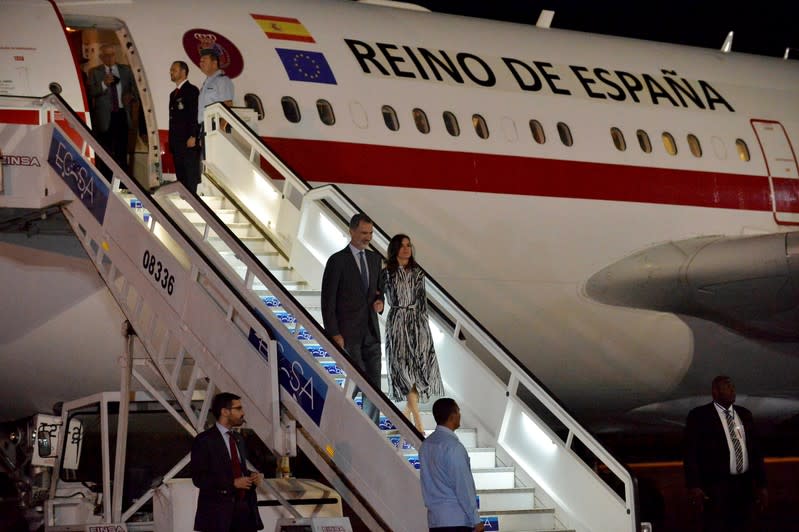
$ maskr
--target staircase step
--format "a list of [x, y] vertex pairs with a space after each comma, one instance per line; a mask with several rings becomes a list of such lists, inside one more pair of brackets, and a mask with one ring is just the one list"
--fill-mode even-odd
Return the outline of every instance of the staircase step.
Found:
[[[268, 254], [260, 254], [256, 255], [263, 266], [270, 270], [274, 268], [288, 268], [288, 262], [284, 257], [276, 252]], [[243, 276], [247, 269], [245, 265], [239, 261], [232, 261], [231, 263], [237, 273], [243, 277]]]
[[515, 471], [513, 467], [494, 467], [496, 468], [478, 469], [472, 469], [472, 473], [475, 481], [475, 486], [477, 490], [500, 489], [506, 489], [515, 487]]
[[534, 508], [535, 506], [534, 500], [535, 488], [529, 487], [518, 487], [514, 488], [489, 490], [477, 490], [478, 500], [478, 505], [479, 509], [486, 512], [506, 510], [520, 510]]
[[[221, 209], [214, 211], [216, 215], [223, 223], [232, 223], [238, 221], [238, 212], [234, 209]], [[182, 209], [182, 211], [189, 222], [193, 223], [204, 222], [203, 218], [196, 212], [190, 209]]]
[[555, 525], [554, 514], [555, 510], [551, 508], [545, 508], [541, 509], [514, 510], [491, 512], [479, 511], [481, 521], [483, 522], [486, 530], [506, 532], [512, 532], [535, 531], [543, 529], [552, 529]]
[[[455, 431], [456, 435], [464, 446], [468, 449], [477, 447], [477, 433], [476, 429], [472, 428], [461, 428]], [[427, 428], [425, 431], [425, 436], [428, 436], [435, 431]]]
[[[475, 448], [469, 450], [470, 461], [472, 469], [490, 469], [495, 468], [495, 450], [492, 448], [487, 448], [479, 449]], [[405, 451], [406, 458], [413, 463], [418, 462], [418, 457], [416, 451]]]
[[[229, 222], [224, 224], [230, 229], [232, 233], [238, 237], [248, 236], [251, 230], [252, 226], [249, 222]], [[194, 222], [195, 228], [202, 234], [205, 229], [206, 223], [202, 222]]]
[[496, 467], [496, 452], [494, 448], [478, 448], [475, 447], [467, 449], [472, 469], [487, 469]]
[[207, 205], [213, 210], [217, 210], [223, 208], [227, 206], [227, 200], [224, 196], [218, 195], [202, 195], [201, 198], [203, 202]]
[[[272, 245], [267, 243], [266, 239], [261, 236], [238, 236], [239, 240], [250, 250], [254, 248], [258, 250], [258, 252], [265, 251], [273, 251]], [[213, 235], [214, 236], [209, 236], [208, 241], [216, 250], [228, 250], [228, 246], [220, 237]]]

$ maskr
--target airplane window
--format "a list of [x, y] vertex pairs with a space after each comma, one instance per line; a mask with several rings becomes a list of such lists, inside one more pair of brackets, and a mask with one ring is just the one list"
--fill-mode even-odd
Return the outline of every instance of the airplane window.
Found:
[[750, 153], [748, 149], [747, 145], [744, 140], [740, 139], [736, 139], [736, 146], [738, 153], [739, 157], [742, 161], [746, 162], [750, 161]]
[[397, 131], [400, 127], [397, 115], [394, 109], [391, 106], [385, 105], [382, 108], [382, 113], [385, 123], [389, 130], [393, 131]]
[[558, 132], [561, 140], [564, 145], [569, 147], [573, 145], [573, 138], [571, 134], [570, 129], [567, 124], [560, 121], [557, 125]]
[[648, 134], [643, 130], [639, 129], [636, 134], [638, 139], [639, 145], [641, 149], [644, 153], [652, 153], [652, 146]]
[[412, 115], [416, 126], [419, 132], [426, 134], [430, 132], [430, 128], [428, 120], [425, 112], [418, 108], [412, 110]]
[[535, 141], [539, 144], [545, 143], [546, 139], [545, 133], [542, 124], [538, 120], [532, 119], [529, 122], [529, 126], [533, 137]]
[[672, 155], [676, 155], [678, 152], [676, 143], [672, 135], [667, 132], [662, 132], [662, 140], [664, 147], [668, 154]]
[[612, 127], [610, 130], [613, 142], [617, 150], [622, 151], [626, 151], [626, 144], [624, 136], [621, 130], [616, 127]]
[[323, 99], [319, 99], [316, 103], [317, 108], [321, 121], [325, 124], [331, 126], [335, 123], [335, 117], [332, 106], [328, 101]]
[[289, 96], [285, 96], [281, 98], [281, 102], [285, 118], [290, 122], [294, 123], [298, 123], [301, 119], [301, 115], [299, 107], [295, 99]]
[[472, 117], [473, 126], [478, 136], [483, 139], [487, 139], [489, 136], [489, 131], [486, 123], [483, 117], [478, 114], [474, 114]]
[[446, 128], [448, 132], [451, 136], [460, 136], [460, 131], [458, 123], [457, 118], [453, 113], [449, 111], [445, 111], [443, 114], [443, 118]]
[[702, 157], [702, 150], [701, 145], [699, 140], [696, 136], [692, 134], [687, 134], [687, 140], [691, 153], [696, 157]]

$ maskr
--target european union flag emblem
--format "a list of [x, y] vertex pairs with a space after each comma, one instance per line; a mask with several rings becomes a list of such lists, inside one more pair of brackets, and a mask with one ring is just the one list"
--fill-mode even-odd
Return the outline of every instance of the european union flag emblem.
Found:
[[322, 53], [309, 51], [275, 48], [282, 62], [290, 80], [320, 83], [337, 84], [333, 73], [327, 61]]

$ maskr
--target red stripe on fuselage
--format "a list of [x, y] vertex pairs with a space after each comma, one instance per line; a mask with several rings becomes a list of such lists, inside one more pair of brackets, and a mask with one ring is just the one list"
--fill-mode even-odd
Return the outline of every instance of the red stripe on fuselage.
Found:
[[[772, 211], [768, 176], [758, 176], [558, 160], [490, 154], [483, 154], [302, 139], [264, 138], [268, 146], [305, 181], [348, 184], [474, 192], [680, 205], [760, 211]], [[783, 212], [799, 212], [799, 201], [789, 207], [784, 207]], [[280, 177], [262, 161], [262, 166], [273, 179]], [[163, 148], [167, 131], [160, 130]], [[172, 166], [164, 162], [165, 169]]]
[[[307, 181], [490, 193], [665, 204], [764, 211], [772, 211], [768, 176], [759, 176], [582, 162], [502, 155], [470, 153], [325, 141], [276, 138], [267, 138], [266, 142], [292, 169]], [[799, 212], [799, 205], [793, 204], [790, 212]]]

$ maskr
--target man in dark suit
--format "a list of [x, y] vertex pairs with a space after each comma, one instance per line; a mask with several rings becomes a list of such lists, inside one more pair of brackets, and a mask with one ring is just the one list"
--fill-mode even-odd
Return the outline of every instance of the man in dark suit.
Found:
[[188, 81], [188, 65], [183, 61], [176, 61], [171, 64], [170, 73], [171, 81], [176, 84], [176, 89], [170, 93], [169, 110], [169, 134], [168, 139], [170, 152], [172, 153], [177, 180], [184, 184], [191, 192], [195, 192], [200, 181], [200, 159], [199, 148], [197, 144], [198, 126], [197, 121], [199, 89]]
[[728, 376], [717, 376], [712, 383], [713, 402], [693, 409], [688, 415], [685, 432], [685, 447], [684, 468], [690, 501], [703, 515], [704, 531], [727, 532], [752, 530], [755, 507], [762, 511], [767, 503], [766, 479], [763, 459], [757, 439], [751, 412], [743, 407], [733, 406], [736, 396], [734, 383]]
[[[99, 141], [126, 174], [130, 171], [127, 162], [128, 152], [128, 134], [130, 125], [129, 107], [135, 96], [135, 85], [131, 69], [126, 65], [116, 64], [116, 48], [107, 44], [101, 48], [100, 58], [103, 63], [89, 71], [89, 93], [93, 102], [92, 115], [93, 129], [96, 133]], [[101, 159], [96, 166], [109, 181], [113, 173]]]
[[239, 397], [231, 393], [223, 392], [212, 399], [211, 412], [218, 421], [213, 426], [196, 436], [192, 445], [190, 466], [194, 485], [199, 488], [194, 530], [205, 532], [253, 532], [264, 528], [258, 511], [255, 488], [260, 483], [262, 476], [258, 473], [248, 471], [246, 464], [246, 450], [238, 434], [230, 430], [244, 423], [244, 411]]
[[[373, 221], [364, 214], [355, 214], [349, 224], [351, 240], [347, 247], [331, 256], [326, 263], [322, 281], [321, 303], [324, 326], [327, 333], [336, 344], [347, 352], [353, 363], [363, 371], [367, 380], [378, 391], [381, 385], [381, 359], [380, 336], [377, 312], [382, 312], [383, 297], [377, 290], [381, 261], [379, 255], [367, 249], [372, 237]], [[379, 423], [379, 409], [364, 397], [363, 410], [375, 423]]]

